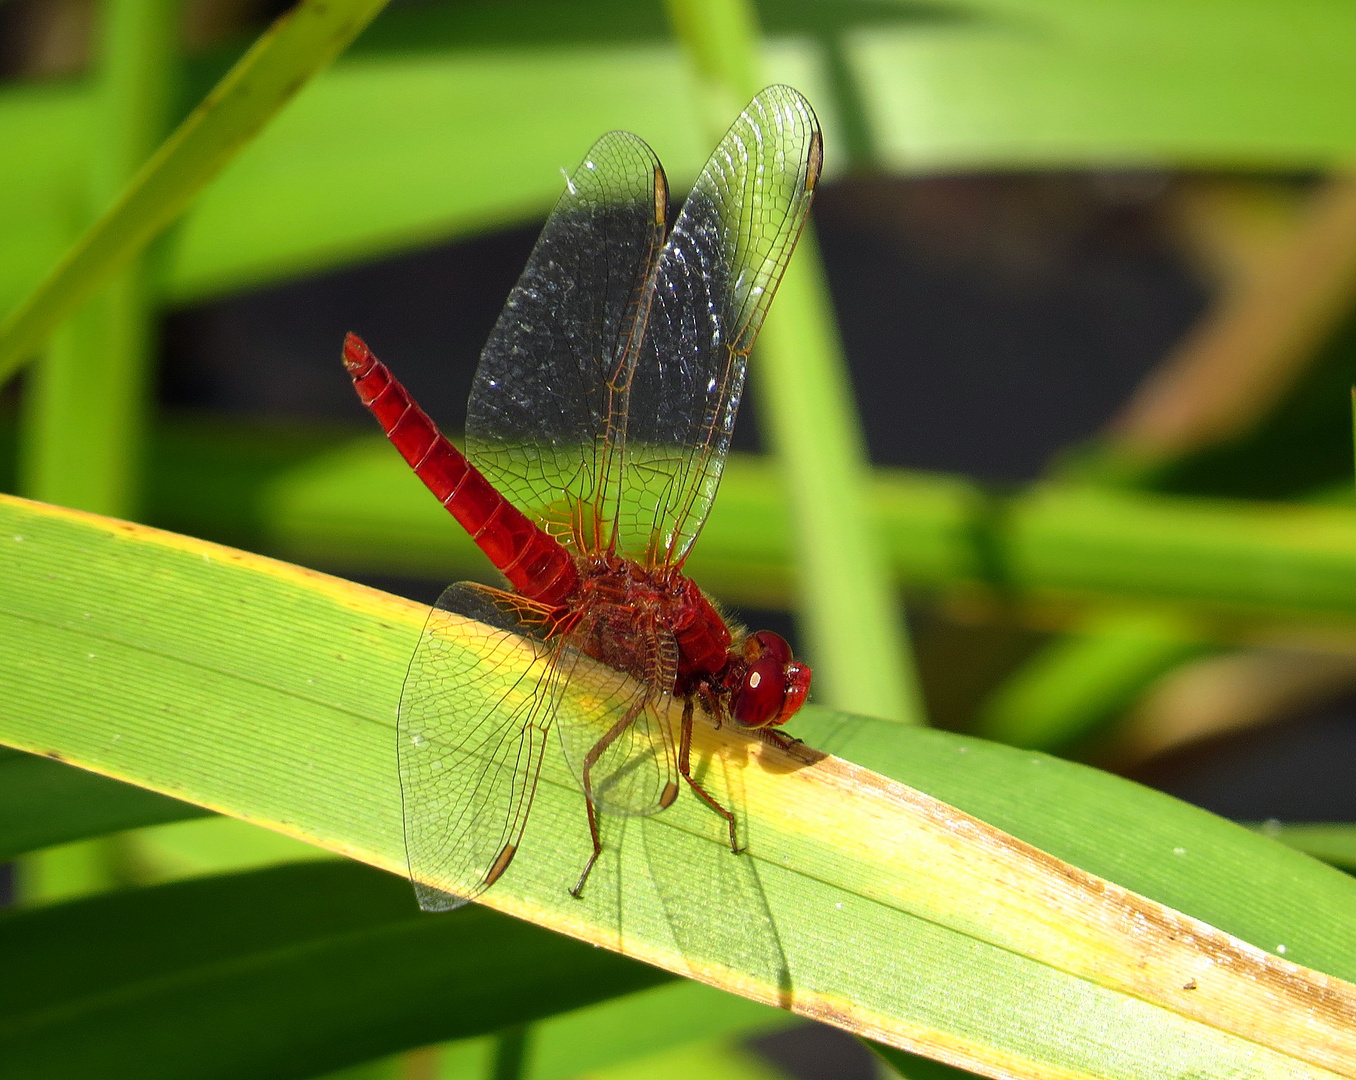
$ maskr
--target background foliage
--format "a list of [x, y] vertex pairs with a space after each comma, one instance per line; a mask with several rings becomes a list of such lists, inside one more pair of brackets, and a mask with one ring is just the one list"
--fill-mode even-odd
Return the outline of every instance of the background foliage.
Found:
[[[607, 128], [636, 129], [654, 144], [680, 191], [738, 102], [766, 78], [793, 82], [813, 99], [825, 124], [831, 182], [1006, 170], [1149, 170], [1169, 178], [1180, 241], [1209, 272], [1210, 304], [1102, 434], [1065, 452], [1040, 482], [1015, 489], [964, 477], [868, 467], [850, 384], [811, 242], [780, 302], [752, 376], [769, 403], [764, 455], [734, 462], [691, 570], [723, 600], [749, 608], [795, 610], [829, 705], [954, 727], [1127, 770], [1201, 736], [1287, 718], [1300, 706], [1339, 698], [1356, 678], [1356, 523], [1350, 513], [1351, 302], [1356, 278], [1356, 189], [1343, 172], [1356, 153], [1352, 66], [1356, 16], [1342, 3], [983, 0], [979, 3], [769, 0], [755, 12], [732, 5], [580, 0], [317, 6], [256, 46], [211, 108], [141, 167], [256, 38], [273, 12], [241, 5], [110, 0], [99, 6], [12, 0], [4, 13], [15, 41], [0, 107], [7, 164], [0, 177], [0, 371], [24, 370], [0, 399], [5, 488], [52, 502], [147, 521], [353, 575], [431, 579], [484, 574], [477, 555], [378, 441], [343, 429], [169, 414], [155, 403], [155, 360], [165, 315], [193, 305], [539, 219], [556, 195], [559, 169]], [[194, 810], [17, 756], [1, 760], [7, 857], [25, 853], [14, 892], [33, 948], [78, 957], [109, 921], [153, 927], [167, 959], [181, 946], [163, 912], [240, 912], [240, 939], [286, 947], [298, 919], [342, 894], [372, 934], [405, 920], [391, 883], [336, 865], [294, 866], [310, 849], [220, 818], [166, 825]], [[770, 1069], [729, 1040], [785, 1023], [783, 1016], [676, 983], [602, 1005], [566, 999], [521, 1015], [495, 1014], [455, 1046], [362, 1066], [370, 1075], [513, 1074], [526, 1021], [582, 1007], [532, 1028], [533, 1076], [613, 1069], [758, 1075]], [[389, 1017], [382, 1042], [339, 1033], [279, 1049], [304, 1076], [434, 1037], [409, 1012]], [[1345, 822], [1269, 827], [1341, 867], [1356, 864]], [[914, 625], [953, 628], [921, 641], [919, 676], [894, 587], [911, 601]], [[985, 662], [936, 659], [958, 637]], [[301, 981], [342, 975], [318, 961], [295, 966]], [[586, 959], [535, 939], [512, 948], [560, 950], [562, 970]], [[636, 988], [622, 971], [605, 997]], [[896, 1062], [917, 1078], [941, 1066]], [[83, 906], [37, 909], [84, 893]]]

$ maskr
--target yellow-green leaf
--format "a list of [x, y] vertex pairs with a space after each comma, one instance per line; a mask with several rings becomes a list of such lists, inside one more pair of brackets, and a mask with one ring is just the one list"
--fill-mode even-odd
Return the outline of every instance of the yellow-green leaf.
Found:
[[[1029, 1077], [1356, 1077], [1356, 970], [1356, 882], [1281, 845], [1095, 771], [981, 742], [811, 712], [800, 727], [811, 742], [889, 765], [893, 778], [832, 757], [809, 763], [727, 732], [703, 731], [696, 750], [707, 782], [746, 808], [747, 857], [730, 855], [718, 820], [687, 794], [656, 818], [610, 820], [607, 853], [580, 901], [568, 894], [589, 845], [579, 795], [563, 761], [549, 757], [521, 854], [484, 902], [546, 927], [987, 1075]], [[244, 818], [397, 872], [403, 863], [393, 724], [402, 675], [425, 615], [421, 606], [306, 570], [147, 528], [5, 497], [0, 507], [0, 739]], [[572, 690], [571, 708], [610, 677], [598, 672]], [[948, 804], [903, 783], [916, 777], [923, 783], [950, 791]], [[1107, 878], [1122, 877], [1158, 894], [1143, 896]], [[967, 803], [1005, 826], [1004, 832], [966, 812]], [[485, 631], [467, 626], [466, 649]], [[1074, 855], [1098, 874], [1056, 857]], [[1248, 944], [1217, 926], [1246, 931]]]

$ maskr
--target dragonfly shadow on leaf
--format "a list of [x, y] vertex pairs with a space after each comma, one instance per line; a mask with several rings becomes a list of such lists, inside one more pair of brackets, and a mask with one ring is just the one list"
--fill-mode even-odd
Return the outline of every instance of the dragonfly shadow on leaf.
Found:
[[[726, 822], [689, 791], [663, 813], [645, 817], [603, 816], [604, 853], [582, 899], [614, 929], [619, 949], [641, 922], [661, 921], [690, 976], [701, 981], [747, 987], [751, 995], [787, 1009], [792, 1001], [794, 978], [772, 906], [760, 876], [759, 862], [772, 854], [760, 850], [756, 815], [750, 815], [743, 783], [746, 770], [771, 767], [778, 772], [801, 766], [757, 751], [756, 738], [727, 731], [713, 750], [709, 739], [700, 739], [705, 751], [693, 760], [693, 778], [736, 816], [741, 852], [731, 850]], [[637, 891], [636, 880], [648, 881], [653, 890]]]

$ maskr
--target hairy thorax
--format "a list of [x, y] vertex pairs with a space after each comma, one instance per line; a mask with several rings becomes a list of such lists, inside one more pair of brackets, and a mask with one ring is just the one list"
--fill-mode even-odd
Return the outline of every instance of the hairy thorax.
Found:
[[604, 554], [579, 558], [580, 583], [577, 598], [571, 606], [592, 612], [593, 623], [585, 650], [597, 660], [639, 678], [648, 677], [653, 660], [644, 643], [671, 637], [677, 647], [677, 691], [682, 694], [692, 683], [719, 673], [727, 664], [733, 636], [719, 612], [693, 581], [675, 569], [650, 570], [634, 561]]

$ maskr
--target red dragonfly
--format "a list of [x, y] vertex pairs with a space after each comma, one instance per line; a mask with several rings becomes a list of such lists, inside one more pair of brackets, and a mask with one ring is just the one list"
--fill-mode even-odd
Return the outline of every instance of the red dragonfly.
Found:
[[[793, 716], [808, 695], [810, 672], [778, 634], [732, 627], [682, 569], [713, 502], [728, 449], [750, 351], [806, 219], [823, 158], [820, 130], [810, 104], [793, 88], [773, 85], [757, 95], [729, 129], [697, 179], [670, 232], [665, 172], [647, 143], [627, 132], [610, 132], [595, 143], [568, 181], [483, 351], [468, 405], [465, 456], [453, 446], [359, 337], [347, 336], [343, 359], [361, 399], [411, 467], [508, 580], [512, 592], [471, 583], [454, 584], [440, 597], [411, 663], [399, 706], [398, 740], [407, 858], [421, 907], [445, 911], [479, 895], [505, 873], [518, 850], [553, 723], [584, 794], [593, 851], [571, 893], [578, 896], [602, 850], [598, 811], [647, 815], [672, 805], [683, 781], [728, 824], [731, 849], [739, 852], [735, 815], [695, 781], [688, 763], [695, 707], [715, 726], [731, 720], [784, 747], [795, 741], [770, 730]], [[470, 618], [514, 635], [504, 650], [530, 648], [527, 670], [469, 722], [451, 690], [498, 677], [495, 661], [449, 646], [442, 612]], [[583, 722], [559, 706], [584, 657], [624, 675], [626, 688]], [[673, 699], [683, 702], [677, 738], [668, 713]]]

